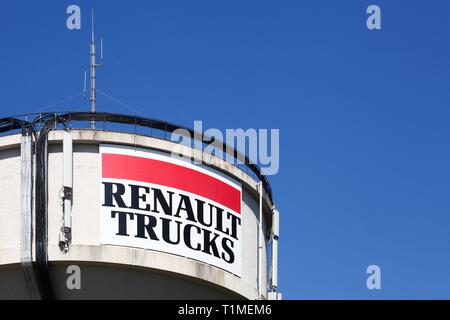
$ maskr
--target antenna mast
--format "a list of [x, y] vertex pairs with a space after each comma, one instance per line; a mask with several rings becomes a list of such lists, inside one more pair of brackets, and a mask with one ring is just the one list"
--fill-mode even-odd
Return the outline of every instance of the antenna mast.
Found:
[[[94, 10], [92, 10], [92, 29], [90, 49], [90, 95], [89, 99], [91, 108], [91, 113], [96, 113], [96, 92], [97, 94], [96, 85], [96, 68], [103, 66], [103, 39], [101, 39], [101, 59], [100, 64], [97, 64], [96, 59], [96, 50], [95, 31]], [[92, 129], [95, 129], [95, 121], [91, 121], [91, 125]], [[86, 83], [85, 86], [86, 88]]]

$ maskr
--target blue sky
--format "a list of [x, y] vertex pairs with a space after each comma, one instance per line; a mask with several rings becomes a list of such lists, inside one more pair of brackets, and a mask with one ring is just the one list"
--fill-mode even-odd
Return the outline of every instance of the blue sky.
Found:
[[[283, 215], [280, 260], [280, 289], [288, 299], [436, 299], [450, 298], [450, 141], [450, 18], [450, 3], [445, 0], [419, 1], [329, 1], [201, 0], [177, 1], [3, 1], [0, 7], [0, 107], [0, 117], [42, 110], [81, 91], [83, 71], [88, 68], [89, 26], [88, 16], [91, 7], [96, 8], [97, 34], [105, 38], [106, 65], [98, 73], [99, 89], [149, 116], [189, 126], [196, 120], [203, 120], [206, 128], [279, 128], [281, 132], [281, 171], [271, 179], [276, 203]], [[79, 4], [83, 11], [83, 30], [69, 31], [65, 28], [66, 9], [69, 4]], [[366, 27], [366, 7], [376, 3], [382, 8], [382, 31], [369, 31]], [[382, 291], [369, 291], [366, 287], [366, 267], [373, 264], [382, 267]], [[99, 111], [134, 113], [99, 95]], [[88, 109], [88, 105], [78, 96], [49, 110]]]

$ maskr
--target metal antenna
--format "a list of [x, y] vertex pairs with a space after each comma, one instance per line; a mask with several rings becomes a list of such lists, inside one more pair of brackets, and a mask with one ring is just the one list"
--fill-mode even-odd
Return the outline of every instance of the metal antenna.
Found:
[[103, 38], [101, 38], [101, 59], [100, 66], [104, 65], [103, 64]]
[[[101, 41], [101, 63], [97, 65], [96, 58], [96, 53], [95, 30], [94, 11], [92, 8], [92, 30], [90, 50], [90, 97], [89, 99], [91, 107], [91, 113], [96, 113], [96, 94], [97, 92], [96, 87], [96, 68], [103, 66], [103, 38]], [[91, 121], [91, 125], [92, 129], [95, 129], [95, 121]]]
[[84, 75], [84, 79], [83, 94], [84, 99], [87, 99], [87, 73], [85, 70]]

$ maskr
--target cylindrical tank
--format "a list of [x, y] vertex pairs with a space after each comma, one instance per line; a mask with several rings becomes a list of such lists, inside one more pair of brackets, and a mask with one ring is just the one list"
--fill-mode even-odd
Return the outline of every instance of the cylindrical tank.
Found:
[[[177, 145], [163, 138], [142, 134], [111, 130], [71, 129], [54, 128], [48, 132], [45, 182], [46, 194], [46, 259], [49, 283], [55, 299], [267, 299], [269, 263], [267, 255], [272, 219], [272, 197], [265, 191], [263, 199], [263, 217], [264, 243], [261, 258], [258, 251], [259, 209], [259, 182], [240, 168], [208, 154], [208, 164], [197, 164], [185, 159], [206, 159], [202, 151], [187, 147], [178, 150], [185, 158], [174, 157], [171, 153]], [[0, 299], [26, 299], [39, 298], [42, 285], [42, 266], [36, 265], [41, 256], [39, 244], [36, 239], [42, 216], [36, 212], [36, 190], [44, 188], [37, 176], [36, 143], [32, 150], [26, 142], [36, 141], [37, 135], [27, 137], [19, 132], [0, 137]], [[262, 275], [258, 275], [259, 263], [262, 263]], [[260, 276], [263, 288], [258, 288]], [[257, 297], [260, 289], [263, 297]]]

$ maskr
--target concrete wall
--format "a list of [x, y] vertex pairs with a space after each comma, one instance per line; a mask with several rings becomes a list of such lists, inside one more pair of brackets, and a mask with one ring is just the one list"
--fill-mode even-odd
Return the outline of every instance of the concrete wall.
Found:
[[20, 148], [17, 148], [0, 151], [0, 265], [15, 263], [20, 261], [21, 205], [21, 159]]

